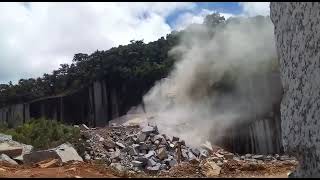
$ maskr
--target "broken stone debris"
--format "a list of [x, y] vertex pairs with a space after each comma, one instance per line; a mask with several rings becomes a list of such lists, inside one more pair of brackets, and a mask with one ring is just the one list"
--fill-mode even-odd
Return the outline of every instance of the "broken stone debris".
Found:
[[97, 139], [95, 133], [101, 133], [88, 130], [85, 132], [90, 135], [87, 139], [88, 140], [86, 152], [90, 152], [91, 159], [101, 158], [109, 165], [117, 169], [138, 172], [143, 171], [152, 173], [156, 173], [160, 171], [167, 170], [178, 165], [182, 162], [193, 163], [203, 166], [202, 161], [211, 160], [206, 165], [207, 169], [211, 169], [211, 172], [207, 172], [207, 175], [213, 176], [218, 173], [222, 166], [224, 164], [230, 161], [239, 161], [246, 160], [258, 163], [258, 159], [251, 158], [253, 155], [249, 154], [241, 156], [228, 152], [217, 146], [212, 146], [210, 142], [205, 143], [199, 147], [188, 147], [185, 142], [178, 137], [174, 136], [169, 137], [165, 134], [159, 134], [158, 129], [150, 124], [141, 128], [139, 127], [123, 126], [111, 127], [103, 134], [104, 140], [102, 143]]
[[1, 154], [0, 157], [0, 162], [8, 163], [9, 164], [13, 165], [17, 165], [18, 163], [5, 154]]

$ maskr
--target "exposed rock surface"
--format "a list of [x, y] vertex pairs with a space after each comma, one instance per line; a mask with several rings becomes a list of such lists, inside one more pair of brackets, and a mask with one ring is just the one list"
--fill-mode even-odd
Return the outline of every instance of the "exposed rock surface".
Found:
[[3, 134], [0, 133], [0, 152], [1, 154], [5, 154], [16, 160], [21, 161], [23, 161], [23, 155], [29, 153], [33, 150], [33, 146], [24, 144], [16, 141], [12, 140], [12, 136]]
[[0, 162], [8, 163], [12, 165], [17, 165], [18, 163], [5, 154], [1, 154], [0, 157]]
[[34, 151], [28, 154], [25, 154], [23, 157], [23, 162], [26, 164], [31, 164], [36, 163], [50, 159], [58, 159], [63, 163], [70, 161], [83, 161], [83, 159], [79, 156], [77, 152], [72, 146], [70, 143], [65, 143], [53, 149], [38, 151]]
[[319, 142], [320, 136], [320, 67], [320, 52], [319, 48], [320, 44], [320, 2], [271, 2], [270, 6], [271, 10], [271, 18], [274, 24], [277, 51], [280, 59], [280, 64], [281, 78], [284, 89], [284, 95], [281, 104], [282, 136], [284, 149], [287, 153], [291, 153], [296, 155], [300, 162], [299, 169], [291, 176], [302, 177], [320, 177], [320, 146]]

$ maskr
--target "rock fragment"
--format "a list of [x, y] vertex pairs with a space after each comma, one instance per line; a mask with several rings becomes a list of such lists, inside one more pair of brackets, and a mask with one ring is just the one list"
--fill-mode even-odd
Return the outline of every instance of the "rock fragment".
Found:
[[1, 154], [0, 157], [0, 162], [9, 163], [7, 164], [14, 165], [18, 165], [18, 163], [12, 159], [7, 155], [5, 154]]
[[168, 157], [168, 154], [165, 148], [161, 148], [159, 149], [158, 149], [157, 153], [157, 157], [161, 160], [162, 160]]

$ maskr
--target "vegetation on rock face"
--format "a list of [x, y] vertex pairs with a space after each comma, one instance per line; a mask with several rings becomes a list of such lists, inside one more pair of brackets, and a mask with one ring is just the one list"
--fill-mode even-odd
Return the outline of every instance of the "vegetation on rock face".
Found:
[[[130, 44], [123, 46], [121, 45], [116, 48], [112, 48], [106, 51], [97, 51], [89, 55], [81, 53], [75, 54], [73, 60], [73, 64], [61, 64], [61, 67], [50, 74], [45, 74], [41, 77], [37, 78], [21, 79], [18, 83], [14, 85], [10, 82], [7, 84], [0, 84], [0, 107], [32, 100], [42, 97], [60, 94], [70, 90], [75, 90], [87, 85], [96, 80], [103, 79], [107, 80], [109, 87], [114, 87], [121, 91], [123, 84], [128, 85], [126, 97], [129, 97], [133, 100], [124, 100], [124, 103], [132, 103], [136, 103], [140, 103], [142, 96], [153, 86], [155, 81], [159, 80], [167, 76], [172, 69], [175, 61], [180, 59], [179, 55], [169, 56], [168, 52], [180, 42], [181, 36], [189, 35], [191, 27], [176, 33], [175, 31], [165, 37], [167, 38], [162, 37], [158, 40], [147, 44], [142, 41], [136, 41], [132, 40]], [[212, 36], [214, 36], [214, 32], [222, 29], [225, 23], [233, 22], [237, 22], [242, 18], [231, 18], [227, 20], [222, 16], [217, 13], [205, 17], [204, 25], [212, 29]], [[259, 16], [252, 19], [258, 21], [262, 18]]]
[[8, 129], [4, 127], [0, 128], [0, 132], [8, 135], [12, 135], [13, 140], [26, 144], [32, 145], [36, 149], [43, 149], [52, 148], [57, 146], [63, 143], [69, 141], [67, 142], [73, 143], [78, 141], [80, 137], [80, 129], [72, 126], [68, 126], [53, 120], [38, 119], [34, 119], [14, 129]]

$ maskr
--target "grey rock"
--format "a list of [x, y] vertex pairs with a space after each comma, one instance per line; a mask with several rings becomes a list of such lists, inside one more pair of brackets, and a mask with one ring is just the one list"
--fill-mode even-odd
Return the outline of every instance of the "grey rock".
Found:
[[54, 149], [55, 151], [58, 155], [63, 163], [70, 161], [83, 161], [83, 160], [79, 155], [72, 145], [71, 144], [67, 142], [59, 146]]
[[4, 142], [0, 144], [0, 154], [5, 154], [11, 157], [16, 157], [21, 155], [23, 151], [23, 148], [21, 146], [17, 146], [12, 144], [9, 142]]
[[165, 148], [161, 148], [157, 150], [157, 157], [161, 160], [162, 160], [168, 157], [168, 154]]
[[319, 84], [320, 60], [319, 41], [320, 35], [318, 30], [319, 24], [320, 3], [316, 2], [270, 2], [270, 17], [274, 25], [274, 35], [276, 42], [276, 46], [279, 57], [281, 83], [283, 86], [283, 93], [281, 101], [281, 142], [286, 153], [299, 156], [299, 165], [295, 173], [295, 177], [320, 177], [320, 165], [319, 161], [320, 157], [320, 146], [319, 142], [320, 136], [319, 125], [320, 113], [319, 109], [320, 101], [319, 97], [320, 91]]
[[165, 138], [161, 135], [155, 135], [154, 138], [154, 140], [158, 140], [160, 141]]
[[224, 154], [224, 158], [228, 160], [233, 159], [234, 158], [234, 154], [232, 153], [226, 153], [228, 154]]
[[85, 154], [85, 158], [84, 156], [85, 160], [87, 160], [87, 161], [91, 159], [90, 155], [89, 154]]
[[269, 155], [265, 157], [264, 160], [270, 161], [273, 160], [273, 157]]
[[91, 129], [89, 128], [84, 124], [82, 124], [81, 126], [80, 124], [80, 129], [84, 131], [87, 130]]
[[147, 167], [147, 170], [151, 173], [156, 173], [160, 170], [161, 164], [160, 165], [158, 164], [152, 167]]
[[170, 167], [174, 167], [177, 163], [178, 162], [174, 159], [172, 159], [172, 161], [171, 159], [169, 163]]
[[116, 151], [112, 148], [108, 149], [108, 152], [112, 152]]
[[132, 165], [135, 167], [142, 167], [143, 163], [143, 162], [135, 160], [133, 162], [132, 160]]
[[216, 157], [211, 157], [210, 159], [216, 163], [219, 161], [224, 160], [222, 158]]
[[167, 159], [171, 160], [175, 158], [171, 155], [168, 155]]
[[129, 147], [129, 149], [128, 154], [132, 156], [134, 156], [138, 155], [138, 153], [137, 149], [133, 147]]
[[139, 148], [141, 150], [148, 150], [149, 148], [150, 147], [146, 144], [142, 142], [143, 143], [138, 144], [140, 145]]
[[155, 140], [154, 144], [159, 145], [160, 143], [160, 141], [159, 140]]
[[279, 159], [282, 161], [291, 160], [297, 160], [293, 157], [290, 157], [286, 155], [283, 155], [282, 157], [281, 155]]
[[8, 135], [0, 133], [0, 142], [12, 141], [12, 136], [10, 135]]
[[188, 160], [192, 162], [199, 162], [199, 160], [197, 158], [192, 152], [188, 152], [188, 155], [189, 159]]
[[160, 170], [167, 170], [168, 168], [169, 167], [165, 164], [161, 164], [160, 166]]
[[250, 154], [245, 154], [245, 158], [249, 159], [250, 158], [253, 156]]
[[181, 150], [183, 159], [188, 159], [188, 153], [187, 155], [188, 151], [184, 149], [183, 149]]
[[156, 165], [158, 163], [151, 158], [149, 160], [148, 158], [147, 165], [147, 166], [151, 166], [151, 167]]
[[0, 162], [4, 162], [12, 165], [17, 165], [18, 163], [14, 160], [10, 158], [10, 157], [5, 154], [1, 154], [0, 157]]
[[143, 164], [144, 165], [148, 163], [148, 158], [142, 157], [138, 157], [134, 160], [142, 162]]
[[117, 150], [115, 152], [111, 152], [111, 154], [110, 159], [114, 159], [119, 158], [121, 153], [119, 149], [115, 149]]
[[83, 161], [83, 159], [79, 156], [77, 152], [72, 146], [70, 143], [65, 143], [53, 149], [52, 149], [41, 151], [33, 151], [30, 153], [24, 155], [23, 158], [23, 162], [26, 164], [36, 163], [44, 160], [51, 159], [59, 159], [64, 163], [70, 161]]
[[179, 137], [177, 137], [173, 136], [172, 138], [172, 142], [179, 141]]
[[200, 156], [200, 150], [196, 148], [191, 148], [191, 152], [196, 156], [198, 156], [196, 157]]
[[149, 134], [155, 131], [155, 128], [151, 126], [145, 126], [141, 131], [141, 132]]
[[103, 144], [104, 148], [106, 149], [110, 149], [116, 147], [116, 143], [115, 142], [111, 140], [106, 140], [108, 141], [104, 141]]
[[140, 142], [144, 142], [145, 141], [147, 137], [146, 133], [140, 133], [137, 138], [137, 141]]
[[149, 153], [144, 156], [147, 158], [149, 158], [155, 155], [156, 154], [155, 151], [152, 150], [148, 152]]
[[219, 161], [215, 164], [221, 167], [223, 164], [223, 162]]
[[124, 166], [123, 166], [119, 163], [111, 163], [110, 166], [111, 167], [121, 172], [125, 171], [126, 170]]
[[134, 142], [138, 142], [138, 138], [134, 137], [132, 137], [132, 139]]
[[264, 155], [256, 155], [252, 156], [253, 159], [262, 160], [264, 159]]
[[201, 147], [206, 149], [210, 152], [213, 152], [212, 144], [208, 141], [205, 142], [207, 143], [202, 144]]
[[238, 161], [242, 160], [238, 157], [233, 157], [233, 160]]
[[114, 143], [121, 148], [125, 148], [125, 147], [122, 143], [118, 142]]

